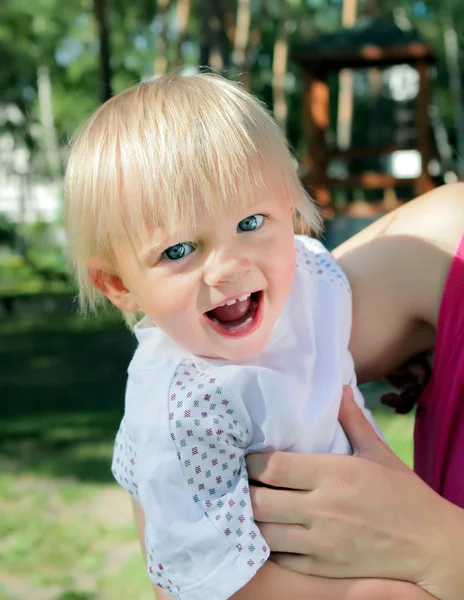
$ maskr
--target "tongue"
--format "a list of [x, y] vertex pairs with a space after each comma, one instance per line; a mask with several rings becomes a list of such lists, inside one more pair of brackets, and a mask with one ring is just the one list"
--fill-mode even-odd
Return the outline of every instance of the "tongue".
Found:
[[207, 314], [212, 317], [221, 322], [229, 323], [236, 321], [240, 319], [249, 311], [251, 304], [251, 299], [249, 296], [246, 300], [242, 301], [237, 301], [232, 305], [224, 305], [216, 308]]

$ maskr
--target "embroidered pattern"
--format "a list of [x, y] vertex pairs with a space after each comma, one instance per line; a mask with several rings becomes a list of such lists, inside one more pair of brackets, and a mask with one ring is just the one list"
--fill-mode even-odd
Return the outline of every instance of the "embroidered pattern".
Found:
[[[231, 401], [220, 382], [206, 374], [200, 373], [192, 362], [184, 361], [175, 373], [171, 387], [169, 401], [170, 410], [171, 438], [176, 446], [184, 477], [193, 499], [213, 523], [219, 534], [226, 537], [230, 544], [241, 554], [249, 567], [254, 571], [268, 559], [269, 549], [253, 519], [245, 460], [245, 450], [249, 442], [249, 432], [243, 420], [233, 407]], [[162, 568], [153, 571], [158, 576], [159, 584], [168, 591], [173, 584], [166, 580]]]
[[174, 584], [165, 572], [164, 567], [162, 563], [156, 563], [154, 556], [154, 550], [149, 546], [147, 538], [146, 540], [147, 556], [147, 569], [151, 579], [153, 581], [167, 592], [176, 600], [180, 600], [180, 588]]

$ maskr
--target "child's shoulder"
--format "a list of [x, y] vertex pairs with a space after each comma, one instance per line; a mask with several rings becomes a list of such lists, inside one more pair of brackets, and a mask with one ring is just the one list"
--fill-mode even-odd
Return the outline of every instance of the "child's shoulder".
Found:
[[224, 361], [219, 361], [220, 365], [213, 365], [211, 360], [206, 360], [199, 357], [183, 360], [178, 366], [171, 381], [169, 392], [169, 401], [176, 409], [180, 408], [205, 414], [216, 414], [232, 416], [239, 418], [243, 421], [249, 421], [249, 416], [244, 404], [241, 392], [243, 381], [250, 382], [253, 377], [253, 369], [245, 369], [238, 365], [231, 365]]
[[146, 349], [138, 359], [136, 352], [129, 368], [129, 377], [127, 382], [125, 412], [127, 421], [141, 428], [158, 426], [165, 417], [180, 419], [190, 418], [192, 414], [221, 413], [230, 415], [239, 413], [241, 420], [248, 420], [248, 414], [239, 398], [236, 402], [234, 389], [239, 369], [228, 369], [226, 378], [221, 377], [222, 369], [214, 364], [214, 361], [192, 356], [156, 356], [149, 366], [146, 361]]
[[316, 254], [329, 254], [329, 252], [325, 246], [317, 239], [307, 235], [299, 234], [294, 236], [295, 238], [295, 243], [298, 251], [304, 249], [309, 252]]
[[310, 278], [312, 282], [333, 284], [337, 288], [350, 291], [350, 286], [348, 280], [343, 271], [331, 254], [319, 240], [303, 235], [296, 235], [295, 241], [297, 257], [296, 262], [297, 271], [307, 279]]

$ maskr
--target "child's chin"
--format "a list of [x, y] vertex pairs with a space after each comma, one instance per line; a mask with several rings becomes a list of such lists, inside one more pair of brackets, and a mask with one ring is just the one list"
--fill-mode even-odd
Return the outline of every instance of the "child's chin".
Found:
[[232, 348], [225, 350], [223, 358], [227, 360], [242, 362], [248, 361], [254, 358], [262, 352], [266, 346], [269, 340], [267, 339], [258, 340], [254, 340], [248, 343], [243, 340], [243, 344], [237, 344], [237, 348]]

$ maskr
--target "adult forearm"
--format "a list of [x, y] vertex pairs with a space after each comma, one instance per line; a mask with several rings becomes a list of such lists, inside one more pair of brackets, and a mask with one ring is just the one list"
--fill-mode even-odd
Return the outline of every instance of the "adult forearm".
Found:
[[418, 583], [442, 600], [462, 600], [464, 596], [464, 510], [443, 500], [444, 508], [440, 522], [440, 527], [433, 536], [430, 545], [434, 549], [433, 560], [424, 574], [424, 580]]
[[231, 600], [284, 600], [374, 600], [417, 600], [432, 600], [434, 597], [419, 587], [409, 583], [391, 580], [371, 579], [332, 579], [303, 575], [291, 572], [273, 563], [268, 561], [257, 573], [253, 579], [233, 596]]

